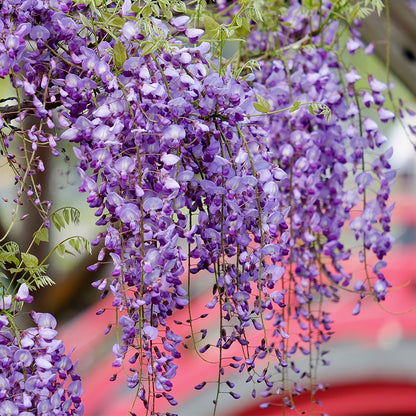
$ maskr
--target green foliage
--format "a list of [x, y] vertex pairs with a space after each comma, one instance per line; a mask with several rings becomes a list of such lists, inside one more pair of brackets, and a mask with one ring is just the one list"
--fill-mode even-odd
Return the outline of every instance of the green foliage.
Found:
[[79, 17], [84, 27], [92, 29], [91, 28], [93, 27], [92, 24], [91, 20], [87, 18], [87, 17], [82, 14], [80, 14]]
[[44, 287], [54, 285], [55, 283], [50, 277], [46, 275], [47, 265], [41, 265], [31, 268], [26, 268], [26, 270], [29, 274], [29, 278], [19, 279], [20, 283], [26, 282], [30, 291], [32, 291]]
[[34, 255], [29, 253], [22, 253], [21, 255], [23, 263], [27, 268], [35, 268], [38, 266], [39, 262], [38, 258]]
[[0, 267], [8, 273], [1, 273], [1, 277], [11, 281], [16, 280], [20, 283], [26, 282], [30, 290], [34, 290], [45, 286], [54, 284], [54, 281], [45, 274], [48, 266], [39, 264], [39, 259], [33, 254], [26, 252], [20, 253], [20, 249], [17, 243], [13, 241], [9, 241], [0, 247]]
[[218, 33], [218, 29], [220, 26], [220, 24], [210, 16], [205, 14], [204, 19], [205, 32], [210, 38], [214, 39], [216, 38]]
[[[238, 68], [236, 69], [235, 74], [235, 78], [238, 79], [241, 77], [244, 79], [246, 78], [252, 73], [260, 68], [259, 64], [257, 59], [249, 59]], [[246, 75], [241, 75], [246, 72]]]
[[114, 63], [118, 68], [122, 67], [122, 66], [127, 59], [127, 52], [123, 44], [118, 40], [115, 44], [114, 47]]
[[[91, 246], [89, 241], [85, 238], [81, 236], [73, 236], [64, 240], [52, 249], [51, 253], [56, 251], [57, 254], [62, 257], [68, 254], [76, 256], [85, 252], [91, 253]], [[60, 231], [68, 225], [75, 225], [79, 224], [80, 215], [80, 211], [73, 207], [64, 207], [51, 214], [51, 221], [58, 231]], [[39, 237], [44, 237], [45, 232], [41, 229], [42, 235]]]
[[329, 123], [331, 116], [331, 111], [329, 107], [325, 104], [321, 103], [310, 103], [308, 109], [309, 107], [309, 112], [313, 115], [322, 116], [326, 118]]
[[65, 207], [58, 210], [51, 214], [51, 221], [58, 231], [60, 231], [68, 225], [72, 224], [76, 225], [79, 223], [80, 215], [80, 211], [73, 207]]
[[17, 256], [20, 252], [20, 249], [17, 243], [13, 241], [10, 241], [0, 246], [0, 265], [4, 270], [8, 270], [8, 267], [5, 266], [6, 263], [13, 263], [17, 268], [20, 262]]
[[261, 96], [257, 94], [256, 95], [257, 102], [253, 104], [255, 109], [260, 112], [265, 113], [271, 112], [270, 111], [270, 104], [266, 99]]
[[365, 0], [365, 5], [371, 5], [372, 9], [373, 10], [377, 11], [377, 12], [379, 16], [384, 8], [384, 5], [383, 0]]
[[[60, 256], [64, 256], [68, 254], [75, 256], [87, 252], [91, 253], [91, 246], [89, 241], [85, 238], [81, 236], [73, 236], [64, 240], [53, 248], [43, 261], [40, 261], [38, 257], [29, 252], [33, 243], [38, 245], [42, 242], [49, 242], [49, 229], [45, 226], [43, 226], [33, 233], [33, 241], [27, 252], [21, 252], [19, 245], [15, 241], [10, 241], [0, 246], [0, 268], [6, 272], [0, 272], [0, 277], [10, 281], [9, 289], [17, 282], [21, 284], [26, 283], [30, 290], [35, 290], [48, 285], [53, 285], [54, 281], [50, 277], [46, 275], [47, 265], [45, 263], [51, 255], [55, 252]], [[59, 232], [69, 225], [75, 225], [79, 223], [80, 215], [79, 210], [73, 207], [65, 207], [56, 211], [50, 215], [51, 222]]]
[[85, 252], [91, 253], [91, 245], [89, 241], [85, 238], [81, 236], [74, 236], [66, 239], [57, 245], [54, 249], [59, 256], [64, 257], [67, 253], [74, 256], [79, 255]]
[[48, 242], [49, 240], [49, 231], [47, 227], [44, 226], [42, 227], [34, 233], [33, 238], [34, 236], [34, 241], [38, 246], [40, 243], [41, 242]]

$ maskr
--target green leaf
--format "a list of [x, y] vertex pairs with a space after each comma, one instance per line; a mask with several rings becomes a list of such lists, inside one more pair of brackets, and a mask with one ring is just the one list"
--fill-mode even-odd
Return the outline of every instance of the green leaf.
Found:
[[213, 18], [207, 15], [204, 16], [204, 21], [205, 31], [208, 36], [212, 38], [216, 38], [219, 26], [220, 26]]
[[186, 3], [182, 1], [179, 0], [179, 1], [173, 3], [171, 7], [172, 7], [172, 10], [178, 13], [185, 14], [187, 9], [186, 8]]
[[86, 17], [86, 16], [81, 13], [80, 12], [79, 17], [80, 19], [82, 24], [86, 27], [89, 28], [93, 28], [91, 20]]
[[360, 10], [362, 6], [361, 4], [357, 3], [355, 6], [350, 9], [347, 18], [347, 20], [349, 23], [353, 22], [356, 17], [357, 19], [357, 17], [360, 12]]
[[[55, 283], [51, 278], [45, 275], [34, 276], [34, 282], [36, 286], [38, 289], [42, 287], [54, 285]], [[29, 289], [33, 290], [32, 288]]]
[[53, 215], [52, 217], [52, 221], [55, 226], [59, 232], [61, 229], [65, 227], [65, 223], [64, 218], [60, 215]]
[[262, 9], [260, 5], [253, 3], [253, 5], [252, 7], [248, 7], [246, 11], [246, 15], [249, 20], [252, 20], [257, 23], [263, 21]]
[[63, 257], [64, 257], [66, 252], [65, 245], [62, 243], [57, 245], [55, 250], [58, 255], [58, 256]]
[[301, 103], [300, 101], [296, 101], [292, 106], [289, 111], [292, 112], [297, 111], [300, 107]]
[[371, 5], [372, 9], [372, 10], [376, 10], [378, 15], [380, 16], [384, 8], [384, 5], [383, 0], [365, 0], [364, 5], [366, 6]]
[[313, 115], [320, 115], [324, 116], [327, 120], [329, 123], [331, 116], [331, 111], [329, 107], [326, 104], [322, 103], [313, 103], [309, 105], [309, 112]]
[[41, 241], [48, 242], [49, 240], [49, 232], [48, 228], [44, 227], [40, 228], [42, 229], [37, 230], [34, 234], [34, 241], [38, 246]]
[[38, 289], [45, 286], [49, 286], [55, 284], [55, 283], [51, 278], [46, 275], [47, 266], [45, 265], [41, 265], [43, 266], [38, 266], [37, 268], [29, 270], [30, 276], [29, 278], [24, 280], [28, 285], [29, 289], [29, 290], [34, 291], [32, 290]]
[[114, 55], [113, 53], [114, 58], [114, 62], [117, 68], [118, 67], [122, 67], [122, 66], [127, 59], [127, 52], [123, 44], [118, 40], [117, 40], [114, 46]]
[[8, 270], [11, 274], [15, 274], [20, 273], [25, 270], [22, 268], [9, 268]]
[[311, 104], [309, 106], [309, 111], [312, 115], [316, 115], [319, 113], [316, 110], [315, 106]]
[[5, 263], [12, 263], [17, 267], [20, 263], [19, 258], [18, 260], [17, 255], [20, 251], [18, 244], [12, 241], [5, 243], [4, 245], [0, 247], [0, 262], [4, 264]]
[[75, 250], [75, 251], [79, 253], [80, 251], [80, 240], [78, 238], [74, 238], [74, 239], [69, 240], [69, 245], [72, 246]]
[[373, 3], [373, 7], [377, 10], [378, 15], [380, 16], [383, 10], [384, 6], [384, 4], [382, 0], [373, 0], [372, 3]]
[[79, 223], [80, 214], [79, 210], [73, 207], [65, 207], [58, 210], [51, 214], [51, 221], [57, 229], [59, 231], [67, 225], [71, 224], [75, 224], [75, 225]]
[[74, 237], [69, 240], [69, 244], [80, 254], [84, 251], [85, 251], [91, 254], [92, 251], [90, 241], [85, 238], [81, 236], [78, 236]]
[[270, 103], [263, 97], [258, 94], [256, 94], [256, 96], [257, 102], [253, 103], [255, 109], [260, 112], [264, 113], [268, 113], [270, 110]]
[[238, 78], [242, 73], [243, 72], [247, 72], [247, 77], [248, 75], [261, 68], [257, 59], [252, 59], [250, 60], [249, 60], [241, 67], [236, 71], [236, 78]]
[[242, 39], [246, 39], [248, 34], [250, 33], [250, 24], [249, 20], [245, 18], [239, 17], [236, 21], [237, 26], [234, 30], [234, 37]]
[[[79, 236], [74, 236], [69, 238], [57, 245], [54, 249], [59, 256], [63, 257], [67, 254], [74, 255], [81, 254], [85, 251], [91, 254], [92, 250], [91, 249], [91, 243], [85, 237]], [[74, 252], [68, 248], [69, 246], [76, 251]]]
[[122, 28], [126, 22], [126, 20], [121, 17], [117, 15], [113, 15], [110, 20], [111, 25], [112, 25], [120, 29], [122, 29]]
[[357, 18], [360, 19], [360, 20], [365, 18], [372, 14], [373, 10], [373, 9], [366, 7], [361, 7], [358, 12], [357, 14]]
[[158, 5], [154, 3], [151, 4], [151, 9], [154, 16], [157, 17], [160, 15], [160, 9]]
[[142, 48], [142, 56], [148, 55], [155, 51], [157, 48], [157, 44], [150, 42], [143, 42], [144, 46]]
[[29, 268], [34, 268], [38, 266], [39, 262], [37, 257], [29, 253], [23, 253], [21, 254], [24, 265]]
[[313, 0], [303, 0], [302, 3], [302, 5], [306, 8], [310, 10], [317, 9], [320, 5], [319, 6], [319, 1]]
[[149, 4], [144, 7], [143, 8], [141, 12], [142, 17], [147, 18], [151, 17], [152, 15], [152, 10]]
[[20, 251], [19, 245], [15, 242], [14, 241], [10, 241], [6, 243], [1, 247], [1, 250], [7, 252], [11, 254], [18, 254]]
[[171, 10], [171, 6], [170, 2], [164, 2], [161, 0], [159, 0], [159, 5], [162, 10], [163, 17], [167, 20], [168, 20], [173, 17], [172, 11]]

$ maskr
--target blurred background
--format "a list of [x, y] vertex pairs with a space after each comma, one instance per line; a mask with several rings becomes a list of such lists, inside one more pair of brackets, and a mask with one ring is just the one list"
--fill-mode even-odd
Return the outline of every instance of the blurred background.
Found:
[[[407, 125], [416, 125], [416, 117], [409, 116], [385, 127], [385, 133], [394, 149], [392, 164], [398, 173], [391, 201], [396, 201], [392, 227], [397, 243], [388, 257], [386, 276], [395, 289], [381, 305], [370, 301], [364, 302], [358, 317], [350, 315], [357, 297], [330, 306], [335, 333], [328, 346], [330, 366], [322, 367], [318, 374], [318, 381], [329, 388], [317, 397], [324, 405], [309, 409], [310, 395], [298, 397], [299, 408], [309, 408], [308, 414], [329, 414], [333, 416], [393, 416], [416, 415], [416, 279], [416, 152]], [[56, 256], [52, 258], [49, 275], [56, 277], [56, 285], [40, 290], [31, 308], [38, 311], [47, 311], [55, 315], [60, 323], [60, 338], [64, 340], [68, 352], [76, 346], [73, 357], [79, 359], [78, 370], [83, 380], [85, 416], [119, 416], [128, 414], [134, 399], [134, 392], [124, 387], [124, 383], [110, 382], [115, 370], [111, 366], [113, 359], [111, 347], [115, 339], [112, 334], [104, 335], [111, 312], [97, 317], [96, 311], [110, 305], [111, 300], [101, 300], [98, 292], [90, 286], [93, 281], [110, 276], [112, 270], [102, 267], [95, 273], [87, 272], [86, 267], [96, 261], [98, 249], [91, 255], [60, 258]], [[416, 111], [416, 2], [411, 0], [395, 0], [389, 2], [389, 10], [382, 16], [372, 16], [363, 22], [362, 33], [365, 41], [374, 43], [376, 54], [371, 57], [357, 55], [349, 58], [362, 74], [371, 73], [384, 82], [395, 84], [394, 96], [401, 99]], [[55, 160], [46, 151], [43, 157], [47, 172], [55, 172], [41, 178], [44, 198], [55, 201], [54, 209], [66, 206], [78, 206], [81, 211], [81, 223], [76, 227], [69, 227], [58, 235], [53, 235], [50, 246], [40, 245], [37, 255], [42, 259], [54, 244], [71, 235], [82, 235], [91, 240], [98, 235], [94, 214], [84, 204], [85, 195], [78, 193], [78, 179], [71, 147], [61, 143], [58, 150], [66, 156], [65, 162]], [[211, 416], [216, 389], [214, 382], [198, 392], [192, 388], [202, 380], [216, 380], [217, 366], [200, 362], [193, 353], [185, 350], [175, 382], [175, 397], [181, 405], [164, 409], [183, 416]], [[221, 395], [218, 416], [282, 415], [280, 407], [272, 405], [266, 411], [258, 408], [260, 401], [251, 399], [251, 384], [236, 376], [232, 379], [242, 397], [237, 401], [227, 394]], [[10, 189], [13, 180], [7, 166], [0, 165], [0, 220], [1, 234], [9, 226], [14, 189]], [[11, 238], [24, 247], [28, 245], [33, 231], [39, 226], [39, 216], [27, 205], [24, 209], [31, 215], [16, 228]], [[4, 98], [14, 95], [6, 81], [0, 84], [0, 95]], [[175, 319], [182, 319], [179, 312]]]

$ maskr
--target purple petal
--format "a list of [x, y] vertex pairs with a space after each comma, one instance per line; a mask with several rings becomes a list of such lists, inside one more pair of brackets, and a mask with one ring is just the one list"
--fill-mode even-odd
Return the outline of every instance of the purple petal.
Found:
[[6, 295], [8, 296], [1, 297], [0, 300], [0, 309], [4, 310], [8, 310], [11, 307], [12, 297], [11, 295]]
[[184, 31], [190, 18], [188, 16], [182, 15], [184, 16], [180, 16], [173, 18], [172, 17], [169, 21], [169, 23], [179, 31]]
[[155, 340], [158, 336], [158, 332], [157, 328], [150, 326], [144, 326], [142, 330], [142, 334], [151, 340]]
[[193, 28], [189, 28], [185, 30], [185, 34], [188, 38], [190, 43], [195, 44], [197, 43], [200, 37], [204, 34], [204, 30], [200, 29]]
[[57, 326], [57, 322], [54, 316], [48, 313], [39, 313], [32, 311], [31, 316], [33, 320], [38, 326], [40, 328], [49, 328], [53, 329]]
[[29, 293], [28, 287], [26, 283], [23, 283], [19, 288], [19, 289], [15, 297], [16, 300], [18, 301], [22, 301], [27, 303], [31, 303], [33, 300], [33, 295], [32, 297]]
[[163, 205], [163, 201], [160, 198], [156, 197], [150, 197], [145, 200], [143, 204], [143, 210], [147, 212], [149, 211], [153, 211], [162, 209]]
[[121, 221], [127, 224], [139, 222], [140, 218], [140, 211], [138, 207], [135, 204], [131, 203], [127, 203], [120, 208], [119, 216]]
[[379, 107], [378, 110], [377, 109], [381, 121], [384, 122], [386, 122], [395, 118], [395, 114], [391, 111], [386, 109], [383, 107]]
[[375, 78], [371, 75], [368, 75], [368, 80], [370, 87], [371, 88], [373, 92], [380, 92], [386, 89], [387, 87], [388, 86], [384, 83]]

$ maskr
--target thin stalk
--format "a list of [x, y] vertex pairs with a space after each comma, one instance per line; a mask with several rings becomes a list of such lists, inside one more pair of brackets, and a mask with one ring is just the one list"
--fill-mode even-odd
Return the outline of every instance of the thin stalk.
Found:
[[[268, 346], [267, 335], [264, 319], [262, 305], [262, 274], [263, 254], [260, 249], [259, 273], [258, 282], [258, 294], [259, 312], [263, 330], [264, 339], [266, 346]], [[264, 246], [264, 238], [262, 220], [262, 215], [261, 217], [262, 209], [260, 203], [260, 196], [257, 184], [255, 186], [256, 198], [258, 213], [258, 217], [260, 236], [260, 244], [262, 249]], [[256, 171], [254, 166], [254, 162], [246, 139], [238, 124], [236, 124], [237, 129], [248, 155], [252, 171], [253, 176], [256, 176]], [[268, 358], [270, 361], [270, 354], [267, 348], [268, 354]]]

